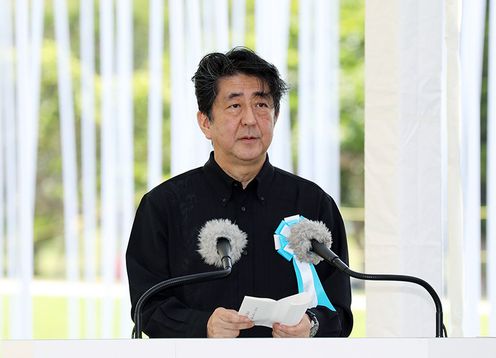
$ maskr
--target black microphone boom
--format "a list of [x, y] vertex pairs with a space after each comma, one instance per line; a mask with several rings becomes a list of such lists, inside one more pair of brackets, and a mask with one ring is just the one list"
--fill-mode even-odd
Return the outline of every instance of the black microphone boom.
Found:
[[144, 304], [151, 296], [160, 291], [181, 285], [210, 281], [228, 276], [231, 272], [232, 268], [232, 261], [230, 256], [231, 246], [229, 240], [223, 237], [217, 238], [217, 251], [222, 261], [223, 269], [219, 270], [194, 274], [173, 278], [157, 283], [146, 291], [138, 300], [135, 308], [133, 320], [134, 320], [135, 324], [133, 331], [132, 338], [142, 338], [142, 321], [141, 323], [142, 309]]
[[312, 238], [311, 243], [312, 251], [321, 257], [329, 263], [348, 275], [355, 278], [364, 280], [397, 281], [411, 282], [419, 285], [426, 289], [434, 301], [436, 309], [436, 337], [443, 337], [443, 330], [444, 332], [444, 337], [448, 337], [443, 322], [443, 313], [441, 300], [432, 286], [422, 279], [413, 276], [389, 274], [368, 274], [356, 272], [352, 270], [330, 249], [324, 244]]

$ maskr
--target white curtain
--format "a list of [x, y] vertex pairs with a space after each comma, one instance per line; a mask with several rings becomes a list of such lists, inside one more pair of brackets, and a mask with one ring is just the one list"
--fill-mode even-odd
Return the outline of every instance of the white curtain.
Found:
[[[446, 130], [445, 93], [445, 60], [444, 25], [450, 21], [444, 14], [444, 1], [419, 0], [411, 1], [368, 1], [366, 5], [365, 52], [366, 71], [365, 98], [365, 223], [366, 254], [365, 265], [367, 272], [388, 272], [418, 276], [429, 282], [442, 297], [443, 293], [443, 235], [446, 224], [443, 217], [443, 191], [446, 185], [443, 181], [444, 151], [441, 142]], [[432, 299], [422, 287], [409, 284], [368, 282], [366, 286], [367, 336], [435, 336], [435, 313]]]

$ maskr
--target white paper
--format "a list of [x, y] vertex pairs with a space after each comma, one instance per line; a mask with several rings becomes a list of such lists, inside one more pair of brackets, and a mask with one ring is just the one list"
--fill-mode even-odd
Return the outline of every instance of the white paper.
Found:
[[275, 322], [291, 326], [299, 323], [304, 315], [307, 308], [311, 308], [312, 300], [311, 295], [306, 292], [301, 293], [286, 297], [277, 301], [269, 298], [265, 298], [246, 296], [243, 301], [239, 310], [239, 314], [246, 316], [252, 320], [255, 325], [268, 327], [271, 328]]

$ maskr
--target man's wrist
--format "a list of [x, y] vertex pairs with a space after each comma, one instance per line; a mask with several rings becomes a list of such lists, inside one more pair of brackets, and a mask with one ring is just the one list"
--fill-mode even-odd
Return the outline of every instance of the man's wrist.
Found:
[[310, 320], [311, 325], [310, 330], [309, 337], [312, 337], [316, 336], [317, 333], [319, 328], [319, 322], [314, 312], [313, 312], [309, 309], [307, 309], [306, 312]]

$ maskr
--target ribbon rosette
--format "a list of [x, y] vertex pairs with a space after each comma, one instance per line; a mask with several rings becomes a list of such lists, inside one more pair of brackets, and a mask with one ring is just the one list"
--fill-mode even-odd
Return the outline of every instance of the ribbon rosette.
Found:
[[287, 238], [291, 232], [291, 226], [306, 218], [300, 215], [294, 215], [283, 219], [275, 231], [274, 238], [275, 248], [279, 254], [287, 260], [293, 262], [298, 286], [298, 292], [308, 292], [313, 298], [312, 303], [312, 307], [319, 305], [328, 307], [330, 310], [335, 311], [335, 309], [328, 298], [324, 290], [313, 264], [299, 261], [294, 255], [292, 248], [288, 246], [288, 242]]

